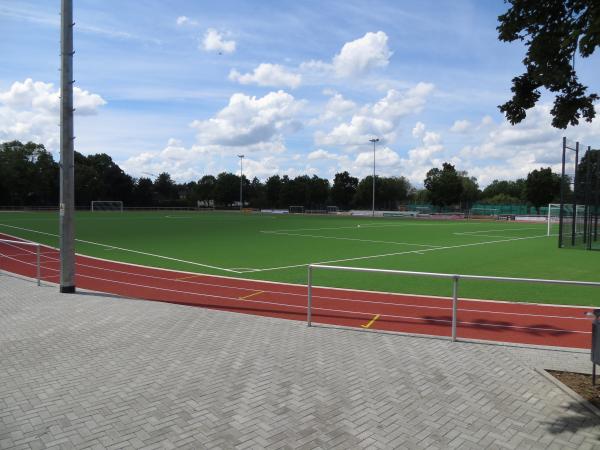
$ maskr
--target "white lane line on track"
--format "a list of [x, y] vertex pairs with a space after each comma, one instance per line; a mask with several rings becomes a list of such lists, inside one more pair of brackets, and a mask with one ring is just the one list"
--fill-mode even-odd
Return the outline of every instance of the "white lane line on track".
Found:
[[[499, 243], [541, 238], [546, 238], [546, 235], [512, 238], [464, 244], [423, 249], [374, 255], [365, 256], [333, 260], [314, 262], [309, 264], [329, 264], [341, 262], [345, 262], [379, 258], [391, 256], [396, 256], [408, 254], [423, 253], [427, 252], [451, 249]], [[308, 267], [307, 263], [299, 264], [267, 268], [256, 269], [252, 272], [259, 272], [279, 270], [302, 267]]]
[[[80, 263], [78, 266], [110, 272], [172, 282], [176, 281], [190, 284], [221, 288], [256, 292], [259, 289], [248, 287], [240, 287], [195, 281], [190, 281], [182, 279], [175, 279], [137, 273], [89, 265]], [[407, 307], [422, 309], [447, 310], [453, 309], [448, 307], [425, 305], [417, 305], [413, 303], [386, 302], [371, 300], [352, 299], [343, 297], [334, 297], [314, 294], [312, 298], [328, 300], [381, 305]], [[508, 312], [480, 309], [459, 308], [459, 312], [471, 312], [501, 315], [547, 318], [553, 318], [565, 320], [582, 320], [589, 321], [589, 317], [577, 317], [539, 314]], [[300, 294], [296, 293], [264, 289], [259, 292], [271, 294], [306, 297], [304, 293]], [[402, 295], [409, 296], [412, 294], [403, 294], [387, 293], [387, 295], [394, 296]], [[450, 298], [434, 298], [442, 301], [449, 302]], [[58, 272], [58, 269], [49, 267], [46, 269]], [[540, 305], [543, 306], [552, 307], [555, 305]], [[25, 264], [34, 265], [36, 264], [23, 262]], [[54, 262], [58, 262], [58, 258], [54, 258]], [[150, 286], [140, 285], [150, 288]], [[200, 274], [197, 276], [204, 276]]]
[[386, 241], [365, 239], [353, 238], [338, 237], [318, 235], [313, 235], [297, 233], [293, 233], [274, 231], [271, 232], [267, 231], [260, 231], [261, 233], [273, 235], [296, 236], [313, 238], [317, 238], [337, 240], [342, 240], [372, 243], [390, 244], [395, 245], [403, 245], [425, 247], [432, 248], [436, 248], [440, 246], [413, 243], [392, 241]]
[[[75, 239], [75, 241], [79, 242], [103, 247], [106, 249], [123, 251], [172, 261], [185, 263], [187, 264], [219, 270], [227, 272], [239, 274], [240, 272], [234, 270], [186, 260], [170, 257], [125, 248], [79, 239]], [[19, 227], [0, 223], [0, 226], [12, 228], [30, 232], [45, 235], [56, 237], [60, 236], [52, 233], [43, 232], [22, 227]]]
[[[106, 282], [157, 290], [186, 294], [195, 296], [215, 298], [236, 301], [241, 301], [245, 303], [254, 303], [281, 306], [306, 310], [307, 306], [257, 300], [242, 300], [235, 298], [219, 295], [201, 293], [156, 287], [151, 287], [130, 282], [118, 281], [80, 274], [80, 277], [88, 278]], [[532, 327], [501, 324], [483, 324], [478, 322], [458, 321], [458, 325], [462, 324], [480, 326], [487, 326], [497, 328], [507, 328], [542, 331], [582, 334], [591, 334], [591, 332], [540, 327]], [[386, 314], [380, 314], [381, 317], [386, 317], [396, 319], [401, 319], [430, 322], [439, 322], [450, 323], [451, 319], [438, 319]], [[314, 307], [312, 311], [321, 311], [341, 313], [353, 315], [357, 315], [372, 316], [373, 312], [363, 312]], [[228, 307], [220, 305], [223, 309]], [[219, 307], [219, 305], [213, 305], [212, 306]], [[176, 302], [176, 300], [171, 301]]]

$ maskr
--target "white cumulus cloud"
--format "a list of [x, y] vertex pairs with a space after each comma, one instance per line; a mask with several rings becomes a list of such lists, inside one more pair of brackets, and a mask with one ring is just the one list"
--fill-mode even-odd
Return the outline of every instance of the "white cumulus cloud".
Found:
[[186, 26], [186, 25], [190, 26], [194, 26], [198, 25], [198, 22], [185, 16], [179, 16], [176, 20], [176, 24], [179, 26]]
[[466, 120], [456, 120], [450, 129], [453, 132], [459, 133], [463, 133], [468, 131], [471, 129], [472, 125], [470, 121]]
[[[60, 95], [60, 90], [55, 88], [53, 84], [27, 79], [24, 82], [14, 82], [8, 90], [0, 93], [0, 141], [13, 139], [24, 140], [29, 140], [41, 143], [51, 150], [55, 150], [58, 146]], [[74, 99], [75, 115], [82, 116], [97, 114], [99, 108], [107, 102], [99, 95], [74, 86]]]
[[218, 52], [227, 53], [233, 53], [236, 49], [236, 42], [233, 40], [226, 40], [225, 33], [224, 33], [212, 28], [208, 28], [206, 32], [202, 41], [202, 48], [206, 51]]
[[303, 62], [300, 67], [302, 71], [316, 75], [325, 76], [332, 74], [339, 78], [354, 77], [364, 74], [376, 68], [382, 68], [387, 66], [393, 53], [388, 46], [388, 37], [386, 33], [381, 30], [376, 32], [367, 32], [364, 36], [353, 41], [345, 43], [338, 54], [334, 55], [330, 63], [318, 60], [312, 60]]
[[241, 74], [235, 69], [231, 70], [229, 77], [230, 80], [239, 82], [241, 84], [256, 84], [262, 86], [270, 86], [274, 87], [285, 86], [293, 89], [299, 87], [302, 81], [302, 78], [300, 74], [293, 73], [282, 66], [277, 64], [262, 63], [254, 69], [252, 73]]
[[197, 120], [192, 123], [192, 127], [198, 131], [198, 142], [203, 145], [210, 144], [235, 147], [277, 143], [283, 141], [283, 132], [288, 131], [294, 131], [299, 128], [300, 124], [296, 117], [303, 107], [303, 102], [297, 100], [291, 95], [283, 91], [271, 92], [260, 98], [239, 93], [232, 95], [227, 106], [217, 113], [214, 117], [207, 120]]
[[391, 89], [387, 92], [386, 96], [378, 101], [373, 105], [365, 105], [348, 121], [338, 124], [329, 132], [318, 131], [315, 135], [317, 145], [361, 146], [375, 135], [386, 142], [392, 142], [396, 139], [398, 126], [402, 118], [421, 111], [426, 103], [427, 96], [432, 92], [434, 85], [427, 83], [419, 83], [415, 86], [403, 92]]
[[375, 33], [371, 32], [367, 32], [363, 37], [347, 43], [343, 46], [339, 54], [335, 55], [333, 59], [333, 66], [336, 74], [342, 77], [355, 76], [377, 67], [386, 67], [392, 54], [387, 45], [388, 38], [385, 32], [379, 31]]

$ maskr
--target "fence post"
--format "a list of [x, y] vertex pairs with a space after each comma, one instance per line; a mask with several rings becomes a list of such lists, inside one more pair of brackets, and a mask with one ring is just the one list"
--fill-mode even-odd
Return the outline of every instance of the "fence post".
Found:
[[36, 267], [37, 285], [40, 286], [41, 284], [41, 277], [40, 258], [40, 244], [37, 244], [36, 249]]
[[307, 313], [307, 326], [310, 327], [311, 325], [311, 320], [312, 298], [312, 267], [309, 263], [308, 268], [308, 292]]
[[453, 279], [453, 288], [452, 311], [452, 333], [451, 331], [452, 336], [451, 338], [454, 343], [457, 339], [457, 313], [458, 291], [458, 286], [459, 276], [454, 274]]

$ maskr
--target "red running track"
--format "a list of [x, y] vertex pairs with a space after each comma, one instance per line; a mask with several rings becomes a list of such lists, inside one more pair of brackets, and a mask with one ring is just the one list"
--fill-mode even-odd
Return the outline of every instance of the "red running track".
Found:
[[[286, 319], [306, 321], [307, 290], [306, 286], [195, 274], [129, 264], [77, 255], [76, 285], [81, 288], [133, 298], [165, 302]], [[503, 302], [459, 299], [457, 330], [458, 338], [586, 349], [590, 348], [591, 332], [591, 320], [584, 315], [591, 308]], [[313, 291], [312, 319], [314, 323], [449, 337], [451, 333], [451, 298], [417, 296], [315, 287]], [[0, 269], [34, 278], [36, 274], [35, 247], [0, 243]], [[41, 278], [46, 282], [59, 283], [58, 249], [43, 246], [41, 254]], [[17, 239], [11, 236], [0, 234], [0, 239]]]

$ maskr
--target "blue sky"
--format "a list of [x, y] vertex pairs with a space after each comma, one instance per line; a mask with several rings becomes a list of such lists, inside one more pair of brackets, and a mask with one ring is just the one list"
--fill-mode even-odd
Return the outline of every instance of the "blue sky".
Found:
[[[195, 180], [207, 173], [238, 170], [238, 153], [246, 154], [245, 174], [265, 178], [276, 173], [294, 175], [308, 173], [330, 178], [343, 169], [361, 177], [372, 171], [371, 137], [379, 137], [377, 173], [408, 177], [415, 186], [421, 185], [426, 170], [448, 160], [477, 178], [483, 187], [495, 178], [516, 178], [541, 165], [558, 167], [561, 136], [599, 146], [600, 130], [597, 121], [564, 131], [551, 128], [548, 98], [531, 112], [527, 120], [515, 128], [506, 123], [496, 107], [510, 97], [510, 80], [522, 72], [523, 46], [497, 41], [497, 16], [507, 9], [503, 1], [288, 1], [108, 1], [75, 0], [76, 149], [84, 154], [106, 152], [133, 176], [168, 171], [178, 181]], [[56, 154], [58, 141], [59, 23], [60, 1], [3, 0], [0, 6], [0, 27], [4, 33], [0, 45], [0, 140], [18, 139], [42, 142]], [[600, 62], [597, 54], [578, 64], [582, 81], [597, 91]]]

